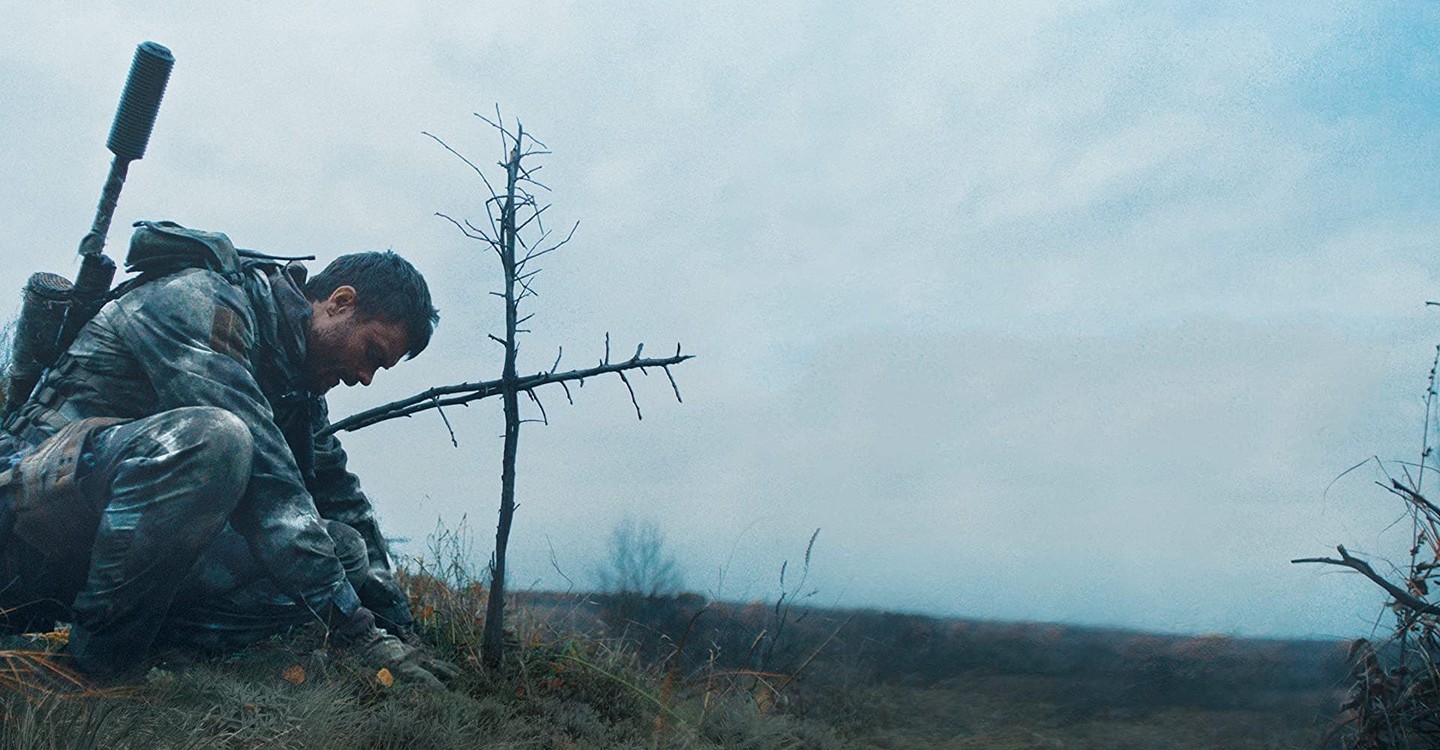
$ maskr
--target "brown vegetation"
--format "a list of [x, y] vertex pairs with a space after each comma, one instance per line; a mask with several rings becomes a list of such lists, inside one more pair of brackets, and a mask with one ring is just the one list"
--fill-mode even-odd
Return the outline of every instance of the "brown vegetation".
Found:
[[1338, 545], [1338, 557], [1300, 558], [1292, 562], [1331, 565], [1350, 568], [1387, 593], [1395, 619], [1394, 630], [1377, 645], [1362, 639], [1351, 645], [1351, 683], [1335, 733], [1344, 749], [1379, 750], [1440, 747], [1440, 606], [1434, 595], [1440, 580], [1440, 507], [1425, 496], [1426, 472], [1433, 473], [1433, 449], [1429, 442], [1436, 408], [1440, 405], [1437, 376], [1440, 369], [1440, 346], [1430, 371], [1426, 396], [1426, 416], [1419, 462], [1382, 462], [1377, 458], [1352, 467], [1351, 471], [1372, 463], [1385, 480], [1375, 482], [1399, 500], [1410, 522], [1409, 561], [1380, 567], [1396, 571], [1388, 575], [1379, 572], [1371, 562]]

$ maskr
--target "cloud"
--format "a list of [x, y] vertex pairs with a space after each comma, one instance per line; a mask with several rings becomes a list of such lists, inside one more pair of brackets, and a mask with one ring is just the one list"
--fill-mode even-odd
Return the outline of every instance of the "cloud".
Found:
[[[541, 174], [554, 189], [554, 227], [581, 221], [575, 244], [546, 263], [522, 369], [597, 360], [608, 331], [617, 350], [684, 345], [702, 357], [676, 371], [687, 403], [676, 406], [659, 376], [637, 382], [647, 419], [633, 422], [618, 382], [590, 383], [572, 408], [547, 403], [554, 426], [526, 430], [516, 569], [548, 576], [547, 534], [570, 567], [589, 565], [615, 517], [655, 515], [707, 582], [724, 566], [735, 592], [761, 593], [819, 525], [818, 574], [830, 592], [851, 601], [967, 613], [1263, 632], [1346, 631], [1373, 599], [1344, 598], [1337, 577], [1296, 570], [1279, 560], [1356, 538], [1381, 551], [1384, 504], [1316, 499], [1334, 474], [1369, 454], [1405, 455], [1431, 336], [1421, 305], [1435, 287], [1433, 176], [1440, 164], [1433, 96], [1429, 11], [1326, 3], [1157, 9], [1139, 3], [844, 6], [794, 2], [718, 6], [428, 3], [349, 5], [50, 4], [15, 8], [0, 36], [1, 218], [22, 261], [0, 264], [0, 287], [18, 289], [29, 270], [70, 270], [105, 173], [104, 137], [133, 44], [149, 37], [172, 46], [179, 62], [146, 159], [132, 169], [110, 244], [118, 255], [128, 220], [166, 217], [229, 233], [241, 246], [321, 255], [394, 246], [431, 277], [444, 321], [425, 359], [384, 374], [373, 389], [336, 394], [336, 415], [445, 382], [495, 377], [496, 267], [433, 212], [481, 218], [484, 189], [465, 165], [419, 133], [428, 129], [483, 165], [497, 158], [495, 134], [471, 112], [516, 115], [554, 150]], [[496, 489], [496, 411], [481, 404], [453, 415], [463, 448], [451, 450], [433, 418], [374, 428], [346, 440], [388, 523], [412, 538], [465, 511], [485, 539]], [[1342, 602], [1311, 620], [1316, 598]]]

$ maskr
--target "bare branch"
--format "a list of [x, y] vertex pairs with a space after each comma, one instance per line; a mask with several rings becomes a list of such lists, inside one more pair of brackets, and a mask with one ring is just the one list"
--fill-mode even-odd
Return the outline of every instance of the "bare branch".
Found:
[[525, 260], [527, 261], [558, 249], [568, 243], [573, 237], [579, 223], [580, 222], [576, 221], [566, 238], [558, 243], [552, 246], [536, 252], [526, 255]]
[[422, 135], [429, 137], [470, 167], [474, 171], [483, 179], [486, 177], [484, 171], [457, 150], [450, 146], [442, 139], [427, 131], [421, 131]]
[[547, 210], [552, 206], [546, 205], [537, 208], [532, 215], [519, 225], [516, 229], [517, 232], [524, 230], [530, 223], [538, 218]]
[[[455, 219], [441, 212], [436, 212], [435, 215], [448, 221], [457, 227], [467, 238], [489, 242], [489, 238], [482, 234], [478, 235], [467, 230], [465, 226]], [[465, 223], [468, 225], [468, 221]]]
[[[500, 394], [500, 380], [456, 384], [431, 388], [419, 394], [375, 407], [355, 414], [334, 423], [320, 433], [322, 436], [342, 431], [353, 431], [396, 418], [405, 417], [432, 408], [437, 404], [447, 406], [472, 402]], [[537, 388], [553, 383], [577, 382], [583, 387], [584, 379], [606, 374], [647, 367], [668, 367], [695, 357], [678, 354], [672, 357], [645, 359], [634, 362], [606, 363], [593, 367], [562, 372], [544, 372], [515, 379], [517, 391]], [[570, 393], [566, 387], [567, 399], [574, 403]]]
[[[544, 168], [543, 163], [532, 167], [521, 165], [517, 173], [517, 182], [527, 182], [547, 191], [548, 192], [553, 192], [548, 186], [533, 178], [533, 174]], [[521, 155], [521, 159], [534, 155], [547, 154], [551, 152], [532, 151]]]
[[1440, 516], [1440, 508], [1406, 485], [1392, 479], [1391, 486], [1384, 488], [1410, 502], [1436, 516]]
[[1434, 615], [1440, 615], [1440, 607], [1418, 598], [1379, 574], [1366, 562], [1349, 554], [1342, 544], [1336, 547], [1341, 556], [1340, 559], [1330, 558], [1304, 558], [1292, 560], [1293, 564], [1306, 563], [1320, 563], [1347, 567], [1357, 571], [1381, 587], [1394, 598], [1397, 604], [1418, 613]]
[[526, 131], [523, 136], [530, 140], [532, 144], [536, 145], [543, 149], [548, 149], [548, 147], [531, 133]]
[[523, 296], [530, 296], [539, 297], [538, 292], [535, 292], [530, 286], [527, 280], [516, 278], [516, 283], [520, 285], [522, 289]]
[[503, 120], [501, 117], [499, 108], [497, 103], [496, 108], [496, 120], [493, 121], [484, 115], [477, 113], [472, 113], [497, 130], [501, 135], [501, 140], [502, 150], [508, 153], [510, 149], [508, 142], [504, 140], [507, 136], [513, 140], [518, 140], [515, 135], [500, 124]]
[[462, 154], [450, 146], [438, 137], [428, 132], [422, 131], [422, 134], [431, 138], [474, 170], [480, 177], [492, 195], [496, 194], [494, 189], [489, 182], [483, 170], [472, 162]]
[[522, 241], [521, 244], [527, 251], [527, 255], [523, 258], [521, 262], [529, 259], [529, 252], [533, 247], [537, 247], [544, 244], [548, 237], [550, 232], [542, 228], [540, 235], [530, 242]]
[[487, 235], [484, 229], [474, 226], [469, 220], [465, 220], [464, 225], [472, 230], [488, 243], [492, 245], [498, 244], [498, 242]]
[[[520, 243], [521, 248], [526, 249], [526, 256], [530, 251], [530, 243], [526, 242], [526, 238], [521, 238], [521, 236], [516, 236], [516, 242]], [[516, 262], [516, 268], [520, 268], [520, 262]]]

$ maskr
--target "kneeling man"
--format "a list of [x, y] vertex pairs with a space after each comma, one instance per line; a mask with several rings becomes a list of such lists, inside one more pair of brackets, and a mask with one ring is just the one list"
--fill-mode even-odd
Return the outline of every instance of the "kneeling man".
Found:
[[[143, 672], [149, 654], [166, 644], [229, 650], [310, 620], [325, 622], [335, 644], [358, 651], [369, 662], [433, 687], [456, 670], [415, 647], [408, 604], [395, 583], [385, 540], [334, 436], [317, 437], [328, 423], [323, 393], [340, 383], [368, 385], [376, 373], [424, 350], [438, 319], [426, 283], [413, 266], [393, 252], [344, 255], [311, 279], [299, 265], [250, 259], [230, 273], [192, 267], [140, 280], [99, 310], [0, 433], [0, 456], [11, 456], [0, 480], [0, 626], [15, 632], [71, 621], [70, 651], [79, 670], [102, 682], [132, 679]], [[227, 238], [162, 224], [145, 224], [138, 232], [197, 236], [234, 252]]]

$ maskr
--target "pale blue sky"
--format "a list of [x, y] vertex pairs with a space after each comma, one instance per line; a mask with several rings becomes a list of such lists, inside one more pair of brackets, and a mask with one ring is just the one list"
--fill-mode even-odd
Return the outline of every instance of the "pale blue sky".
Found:
[[[430, 352], [331, 402], [340, 415], [440, 383], [495, 376], [496, 265], [431, 213], [477, 214], [481, 185], [420, 131], [434, 132], [479, 161], [495, 159], [496, 140], [471, 111], [517, 114], [555, 150], [545, 169], [557, 219], [582, 222], [574, 244], [547, 264], [521, 369], [546, 368], [561, 344], [572, 366], [595, 360], [608, 330], [618, 350], [668, 351], [677, 340], [701, 357], [676, 371], [686, 403], [675, 404], [662, 377], [636, 382], [646, 420], [637, 423], [619, 382], [589, 383], [573, 409], [549, 394], [550, 426], [525, 429], [514, 549], [517, 584], [563, 585], [547, 558], [583, 580], [621, 515], [652, 517], [669, 533], [696, 590], [743, 598], [774, 596], [781, 559], [798, 559], [811, 530], [821, 526], [813, 576], [823, 601], [970, 616], [1067, 621], [1193, 632], [1351, 636], [1367, 631], [1383, 598], [1356, 576], [1287, 564], [1339, 544], [1381, 555], [1404, 549], [1403, 535], [1381, 535], [1400, 510], [1359, 470], [1324, 492], [1333, 477], [1368, 456], [1417, 457], [1437, 320], [1435, 175], [1440, 173], [1438, 6], [1419, 3], [1087, 3], [755, 3], [323, 4], [255, 3], [208, 10], [191, 3], [71, 3], [11, 7], [0, 35], [0, 220], [10, 238], [0, 288], [17, 289], [31, 269], [70, 271], [108, 163], [104, 140], [134, 44], [150, 38], [172, 47], [178, 62], [146, 159], [133, 166], [115, 225], [156, 217], [227, 232], [242, 246], [322, 255], [393, 246], [430, 276], [444, 318]], [[433, 417], [372, 428], [345, 440], [391, 534], [418, 538], [465, 515], [488, 551], [498, 490], [498, 405], [454, 413], [459, 450]]]

